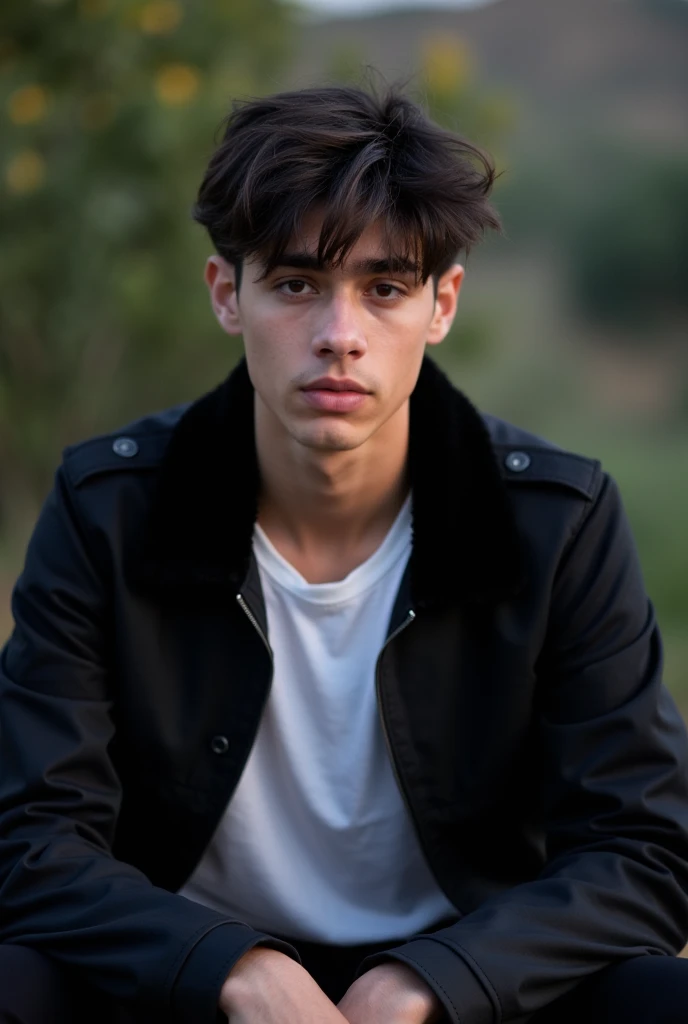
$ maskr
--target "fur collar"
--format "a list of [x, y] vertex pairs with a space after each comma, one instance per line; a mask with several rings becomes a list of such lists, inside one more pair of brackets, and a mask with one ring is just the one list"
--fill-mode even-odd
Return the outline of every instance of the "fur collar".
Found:
[[[409, 469], [413, 498], [413, 548], [410, 563], [411, 597], [416, 607], [465, 601], [495, 601], [515, 593], [522, 584], [522, 549], [505, 484], [501, 477], [487, 429], [479, 413], [427, 356], [411, 399]], [[259, 481], [253, 426], [253, 391], [244, 359], [221, 385], [189, 406], [175, 428], [164, 457], [149, 513], [139, 571], [148, 587], [169, 592], [180, 587], [238, 591], [249, 572]]]

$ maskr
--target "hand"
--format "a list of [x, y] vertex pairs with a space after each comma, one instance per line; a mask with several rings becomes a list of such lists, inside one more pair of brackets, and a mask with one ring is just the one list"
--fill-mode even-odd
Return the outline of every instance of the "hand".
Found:
[[303, 967], [287, 955], [268, 947], [254, 947], [238, 960], [230, 972], [221, 990], [219, 1007], [226, 1015], [230, 1024], [346, 1024], [346, 1020]]
[[370, 969], [353, 983], [338, 1004], [338, 1008], [350, 1024], [435, 1024], [442, 1020], [444, 1013], [443, 1006], [432, 990], [414, 970], [399, 962], [388, 962]]

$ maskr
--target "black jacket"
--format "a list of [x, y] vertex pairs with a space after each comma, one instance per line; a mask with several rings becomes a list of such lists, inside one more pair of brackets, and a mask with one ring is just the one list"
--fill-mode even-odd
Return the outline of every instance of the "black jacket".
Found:
[[[530, 1014], [603, 965], [640, 954], [676, 954], [688, 935], [688, 804], [685, 731], [660, 678], [662, 648], [616, 488], [596, 462], [558, 449], [497, 419], [481, 416], [427, 359], [411, 401], [410, 479], [413, 491], [414, 547], [376, 670], [379, 704], [394, 767], [431, 869], [457, 911], [457, 922], [393, 950], [431, 983], [455, 1023], [492, 1024]], [[30, 945], [71, 966], [117, 998], [188, 1024], [215, 1021], [219, 987], [236, 959], [258, 941], [298, 955], [282, 942], [174, 894], [200, 859], [240, 777], [269, 692], [271, 671], [263, 603], [250, 545], [258, 492], [250, 382], [243, 362], [218, 389], [191, 405], [142, 419], [118, 435], [96, 438], [68, 449], [34, 533], [13, 600], [16, 627], [0, 663], [0, 942]]]

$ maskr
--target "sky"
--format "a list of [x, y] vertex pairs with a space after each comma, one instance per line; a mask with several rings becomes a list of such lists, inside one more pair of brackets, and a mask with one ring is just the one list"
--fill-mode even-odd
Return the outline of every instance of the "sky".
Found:
[[432, 7], [457, 8], [473, 6], [477, 6], [487, 0], [301, 0], [303, 5], [317, 14], [352, 14], [393, 8], [408, 7]]

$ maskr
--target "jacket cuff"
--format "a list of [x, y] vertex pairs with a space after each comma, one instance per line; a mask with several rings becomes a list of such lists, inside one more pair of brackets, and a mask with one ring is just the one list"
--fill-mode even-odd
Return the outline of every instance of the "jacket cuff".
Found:
[[443, 1005], [447, 1020], [454, 1024], [494, 1024], [498, 1019], [492, 999], [476, 974], [458, 952], [440, 940], [424, 936], [412, 940], [402, 946], [367, 957], [359, 966], [356, 977], [376, 966], [391, 959], [403, 962], [421, 975]]
[[219, 999], [221, 990], [227, 976], [234, 965], [244, 954], [257, 945], [264, 945], [284, 953], [300, 963], [300, 957], [295, 948], [283, 941], [239, 923], [227, 922], [218, 924], [209, 931], [194, 945], [177, 975], [171, 994], [172, 1019], [180, 1024], [214, 1024], [225, 1017], [219, 1015]]

